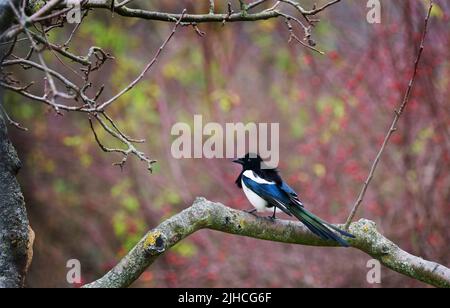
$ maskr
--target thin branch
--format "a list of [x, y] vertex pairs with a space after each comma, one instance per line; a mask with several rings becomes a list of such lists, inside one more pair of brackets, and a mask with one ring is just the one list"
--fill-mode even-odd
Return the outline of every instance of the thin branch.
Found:
[[[322, 55], [325, 55], [325, 53], [312, 46], [309, 32], [309, 28], [305, 27], [301, 22], [301, 21], [288, 15], [285, 15], [286, 19], [285, 23], [287, 24], [288, 30], [290, 34], [289, 39], [289, 43], [293, 40], [297, 42], [303, 46], [318, 53]], [[298, 37], [295, 33], [293, 29], [293, 27], [290, 21], [292, 19], [298, 23], [304, 28], [305, 32], [305, 39], [308, 40], [308, 44], [306, 43]]]
[[[129, 8], [126, 6], [121, 6], [115, 5], [115, 12], [121, 16], [168, 22], [177, 22], [181, 17], [181, 23], [195, 23], [215, 22], [222, 23], [225, 18], [227, 22], [239, 22], [263, 20], [280, 17], [281, 15], [274, 11], [267, 11], [243, 14], [243, 11], [236, 12], [228, 16], [228, 14], [210, 14], [210, 11], [206, 14], [185, 14], [185, 15], [163, 12]], [[88, 0], [83, 6], [84, 9], [94, 8], [98, 8], [110, 10], [110, 0]], [[310, 10], [302, 9], [302, 15], [307, 16], [314, 16], [321, 12], [330, 6], [340, 2], [340, 0], [335, 0], [329, 2], [321, 7]], [[258, 0], [246, 6], [247, 10], [255, 7], [265, 2], [265, 1]]]
[[55, 8], [64, 1], [62, 0], [52, 0], [47, 3], [39, 10], [27, 19], [28, 22], [33, 22], [40, 18], [45, 14], [52, 11]]
[[[202, 198], [197, 198], [193, 205], [180, 213], [163, 222], [156, 228], [148, 232], [134, 248], [110, 271], [106, 275], [94, 282], [84, 287], [91, 288], [120, 288], [130, 286], [157, 258], [183, 239], [196, 232], [203, 229], [209, 229], [236, 235], [277, 242], [313, 246], [334, 247], [335, 243], [323, 240], [311, 233], [304, 225], [299, 222], [279, 220], [274, 221], [264, 218], [260, 218], [244, 212], [229, 208], [219, 203], [215, 203]], [[366, 253], [394, 271], [437, 287], [450, 287], [450, 269], [442, 265], [419, 258], [404, 251], [377, 231], [375, 223], [367, 220], [362, 220], [352, 224], [350, 230], [357, 238], [348, 240], [351, 246]]]
[[0, 81], [0, 86], [10, 90], [18, 93], [25, 97], [29, 98], [35, 101], [43, 103], [54, 108], [56, 107], [60, 110], [63, 110], [69, 112], [86, 112], [88, 113], [93, 111], [89, 108], [82, 107], [76, 106], [69, 106], [52, 102], [46, 95], [40, 96], [31, 93], [27, 91], [34, 83], [33, 82], [26, 86], [16, 86]]
[[425, 40], [427, 35], [428, 29], [428, 25], [432, 10], [433, 6], [433, 0], [431, 0], [430, 4], [425, 21], [424, 27], [419, 49], [418, 54], [415, 60], [413, 73], [408, 85], [407, 89], [402, 102], [398, 110], [395, 111], [395, 115], [392, 123], [389, 130], [375, 159], [372, 165], [368, 176], [353, 207], [353, 208], [348, 218], [345, 226], [348, 228], [353, 220], [358, 210], [364, 199], [367, 190], [374, 176], [376, 169], [387, 146], [390, 140], [392, 135], [397, 131], [397, 125], [399, 121], [401, 116], [406, 108], [411, 96], [414, 84], [416, 79], [421, 58], [423, 53]]
[[136, 139], [132, 138], [127, 135], [120, 129], [119, 129], [117, 125], [111, 117], [105, 112], [102, 112], [103, 115], [117, 132], [124, 138], [128, 141], [132, 143], [144, 143], [147, 141], [144, 139]]
[[61, 47], [49, 42], [46, 38], [35, 33], [30, 31], [31, 34], [34, 39], [38, 42], [48, 47], [48, 48], [57, 52], [63, 56], [73, 61], [86, 66], [91, 64], [91, 63], [87, 57], [77, 56], [67, 51], [65, 48]]
[[8, 123], [10, 125], [20, 130], [24, 131], [28, 131], [28, 129], [24, 127], [19, 123], [13, 120], [12, 119], [9, 115], [4, 107], [0, 101], [0, 111], [4, 116]]
[[3, 66], [5, 67], [19, 64], [20, 65], [24, 65], [36, 68], [37, 69], [44, 72], [53, 77], [61, 81], [66, 87], [78, 92], [80, 91], [79, 87], [73, 83], [60, 73], [54, 70], [32, 61], [23, 59], [19, 59], [15, 60], [10, 60], [4, 61]]
[[[115, 163], [112, 165], [119, 166], [122, 170], [126, 163], [130, 154], [135, 156], [142, 161], [147, 163], [148, 169], [152, 173], [152, 168], [156, 161], [149, 158], [144, 153], [140, 151], [134, 146], [132, 141], [117, 129], [117, 125], [113, 124], [113, 128], [109, 127], [105, 122], [98, 113], [93, 116], [106, 132], [114, 138], [119, 140], [123, 144], [126, 146], [126, 149], [111, 149], [104, 146], [99, 141], [97, 135], [96, 139], [100, 146], [106, 152], [113, 152], [120, 153], [124, 156], [121, 162]], [[95, 130], [92, 130], [96, 136]], [[109, 121], [108, 117], [106, 121]]]
[[[71, 32], [68, 38], [64, 44], [62, 45], [64, 48], [67, 47], [72, 40], [76, 33], [80, 27], [82, 23], [81, 21], [80, 23], [77, 23]], [[81, 18], [82, 22], [83, 21], [86, 16], [87, 16], [89, 11], [87, 10], [86, 10]]]
[[247, 10], [253, 9], [254, 8], [264, 3], [265, 2], [267, 2], [267, 0], [259, 0], [255, 1], [247, 5]]
[[53, 19], [54, 18], [60, 17], [72, 9], [70, 6], [59, 11], [52, 12], [51, 14], [44, 16], [36, 18], [32, 20], [28, 20], [28, 23], [30, 23], [30, 21], [32, 21], [33, 24], [37, 22], [41, 22]]
[[335, 0], [331, 1], [318, 8], [315, 8], [311, 10], [307, 10], [302, 13], [305, 14], [307, 16], [315, 15], [323, 11], [329, 7], [338, 3], [342, 1], [340, 0]]
[[[58, 54], [59, 53], [61, 53], [61, 51], [55, 50], [56, 49], [50, 47], [49, 50], [58, 61], [58, 62], [73, 73], [80, 78], [83, 79], [83, 76], [73, 68], [64, 62]], [[46, 46], [50, 46], [52, 45], [48, 40], [47, 36], [44, 30], [42, 29], [43, 37]]]
[[324, 5], [318, 8], [315, 7], [311, 10], [307, 10], [302, 7], [299, 3], [293, 0], [279, 0], [282, 2], [290, 5], [296, 9], [305, 19], [311, 26], [313, 22], [313, 21], [309, 19], [309, 16], [312, 16], [317, 14], [329, 7], [340, 2], [342, 0], [337, 0], [331, 1]]
[[2, 63], [11, 55], [16, 45], [17, 41], [17, 37], [15, 37], [11, 44], [11, 45], [7, 51], [2, 55], [1, 54], [0, 65], [0, 71], [1, 69]]
[[[95, 139], [95, 140], [100, 148], [105, 152], [108, 153], [118, 153], [125, 154], [123, 153], [126, 151], [119, 149], [114, 149], [106, 147], [100, 140], [100, 139], [95, 129], [94, 124], [91, 118], [89, 118], [90, 127]], [[125, 153], [127, 156], [128, 154], [129, 153]]]
[[213, 15], [215, 12], [215, 0], [209, 0], [209, 14]]
[[[45, 94], [50, 97], [50, 101], [56, 112], [59, 113], [59, 109], [57, 105], [55, 100], [57, 97], [61, 97], [69, 99], [73, 99], [73, 98], [58, 91], [57, 89], [51, 73], [40, 51], [37, 54], [39, 61], [46, 76], [46, 81], [50, 87], [50, 91]], [[26, 20], [32, 20], [32, 18], [27, 19], [26, 16], [19, 13], [11, 0], [9, 0], [10, 7], [16, 16], [18, 21], [24, 30], [26, 34], [32, 45], [32, 49], [39, 51], [39, 50], [31, 34], [26, 25]], [[36, 16], [39, 12], [44, 11], [50, 7], [55, 7], [61, 0], [52, 0], [40, 10], [31, 17]]]
[[265, 10], [266, 11], [272, 11], [276, 9], [281, 3], [281, 1], [277, 1], [273, 6]]
[[133, 1], [135, 0], [125, 0], [123, 1], [122, 2], [115, 5], [114, 9], [117, 9], [122, 7], [128, 4]]
[[244, 0], [239, 0], [240, 8], [240, 9], [242, 13], [246, 13], [247, 9], [248, 9], [246, 4], [245, 4]]

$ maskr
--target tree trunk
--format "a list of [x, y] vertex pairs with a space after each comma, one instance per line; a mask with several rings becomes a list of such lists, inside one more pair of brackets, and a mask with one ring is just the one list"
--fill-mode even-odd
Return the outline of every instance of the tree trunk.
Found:
[[[24, 199], [16, 176], [21, 166], [20, 161], [15, 150], [7, 136], [7, 128], [8, 122], [4, 114], [0, 110], [0, 287], [23, 287], [26, 273], [32, 258], [32, 245], [34, 237], [34, 233], [29, 226]], [[8, 1], [4, 0], [0, 0], [0, 35], [13, 23], [13, 17], [9, 9]], [[0, 104], [3, 104], [3, 89], [0, 87]], [[0, 56], [4, 51], [0, 49]]]

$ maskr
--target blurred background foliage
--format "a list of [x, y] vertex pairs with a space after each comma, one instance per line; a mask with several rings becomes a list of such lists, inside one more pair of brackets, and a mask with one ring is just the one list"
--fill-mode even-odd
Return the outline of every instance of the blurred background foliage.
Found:
[[[152, 175], [136, 159], [130, 159], [123, 171], [110, 165], [122, 158], [104, 154], [97, 146], [84, 116], [76, 114], [58, 115], [37, 103], [7, 92], [7, 108], [16, 119], [31, 130], [27, 133], [10, 130], [25, 166], [20, 174], [32, 225], [36, 233], [35, 256], [28, 278], [28, 287], [66, 287], [66, 261], [73, 258], [81, 260], [84, 283], [98, 278], [121, 258], [148, 230], [191, 204], [195, 196], [203, 196], [236, 208], [246, 209], [250, 206], [233, 183], [240, 170], [227, 159], [174, 160], [170, 153], [172, 125], [180, 121], [192, 123], [194, 114], [202, 114], [205, 122], [280, 122], [281, 168], [284, 176], [299, 193], [308, 208], [331, 222], [341, 223], [345, 220], [392, 119], [394, 108], [400, 103], [410, 75], [423, 21], [425, 1], [382, 1], [382, 24], [369, 26], [366, 19], [366, 1], [344, 1], [326, 11], [314, 32], [318, 47], [326, 51], [325, 57], [287, 41], [289, 34], [282, 19], [250, 23], [199, 25], [207, 35], [202, 39], [189, 27], [181, 28], [143, 82], [112, 106], [110, 113], [128, 134], [147, 140], [142, 149], [158, 162]], [[406, 250], [449, 266], [450, 252], [447, 246], [450, 236], [447, 220], [450, 212], [449, 142], [450, 52], [450, 4], [443, 0], [437, 2], [414, 96], [368, 192], [360, 216], [376, 221], [382, 232]], [[354, 250], [315, 248], [266, 242], [203, 230], [183, 241], [159, 259], [134, 285], [141, 287], [327, 287], [370, 286], [366, 282], [368, 256]], [[90, 12], [70, 48], [84, 55], [91, 45], [101, 46], [115, 57], [93, 79], [94, 84], [106, 86], [103, 98], [110, 97], [137, 76], [171, 30], [171, 24], [124, 18], [103, 12]], [[156, 1], [134, 1], [138, 7], [174, 12], [187, 8], [190, 13], [207, 12], [208, 1]], [[381, 287], [414, 287], [420, 283], [383, 269]], [[49, 40], [63, 43], [72, 29], [68, 28], [54, 31]], [[78, 77], [54, 59], [49, 63], [73, 78]], [[27, 71], [20, 71], [22, 78], [33, 80], [43, 77]], [[217, 1], [217, 10], [225, 11], [224, 1]], [[100, 139], [115, 144], [98, 130]]]

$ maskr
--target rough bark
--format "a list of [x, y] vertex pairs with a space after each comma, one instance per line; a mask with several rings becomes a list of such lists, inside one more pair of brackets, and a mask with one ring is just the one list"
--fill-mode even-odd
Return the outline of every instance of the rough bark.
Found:
[[[116, 288], [129, 286], [162, 254], [180, 241], [193, 233], [202, 229], [210, 229], [232, 234], [279, 242], [312, 246], [319, 246], [334, 247], [335, 243], [322, 240], [313, 234], [302, 224], [298, 222], [278, 220], [274, 222], [268, 219], [256, 217], [241, 211], [235, 210], [218, 203], [211, 202], [203, 198], [198, 198], [192, 206], [162, 223], [157, 227], [146, 234], [142, 240], [109, 272], [105, 276], [94, 282], [85, 286], [89, 288]], [[351, 246], [368, 254], [387, 267], [397, 272], [437, 287], [450, 287], [450, 269], [434, 262], [427, 261], [404, 251], [377, 231], [375, 223], [364, 219], [351, 224], [350, 230], [357, 238], [348, 240]]]
[[[0, 34], [2, 34], [6, 29], [10, 27], [13, 20], [13, 14], [9, 8], [9, 4], [8, 0], [0, 0]], [[20, 1], [16, 0], [12, 1], [17, 4]]]
[[[32, 245], [33, 235], [29, 225], [23, 196], [19, 184], [16, 179], [16, 175], [20, 168], [21, 164], [16, 152], [7, 136], [7, 132], [6, 121], [0, 112], [0, 287], [23, 287], [26, 272], [32, 257]], [[0, 89], [0, 98], [2, 94]]]
[[[17, 172], [20, 170], [21, 164], [16, 152], [7, 135], [7, 121], [2, 112], [0, 110], [0, 287], [21, 287], [24, 285], [25, 275], [32, 258], [32, 244], [34, 235], [29, 225], [23, 196], [19, 184], [16, 179]], [[13, 19], [9, 9], [8, 1], [4, 0], [0, 0], [0, 34], [11, 25]], [[0, 87], [0, 103], [3, 103], [3, 89]], [[4, 51], [0, 49], [0, 56]]]

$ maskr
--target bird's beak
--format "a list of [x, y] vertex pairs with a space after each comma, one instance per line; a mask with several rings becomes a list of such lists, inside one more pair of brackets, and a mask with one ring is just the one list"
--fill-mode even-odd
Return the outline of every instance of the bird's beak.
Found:
[[238, 164], [243, 165], [244, 163], [242, 159], [236, 159], [238, 160], [234, 160], [233, 163], [237, 163]]

